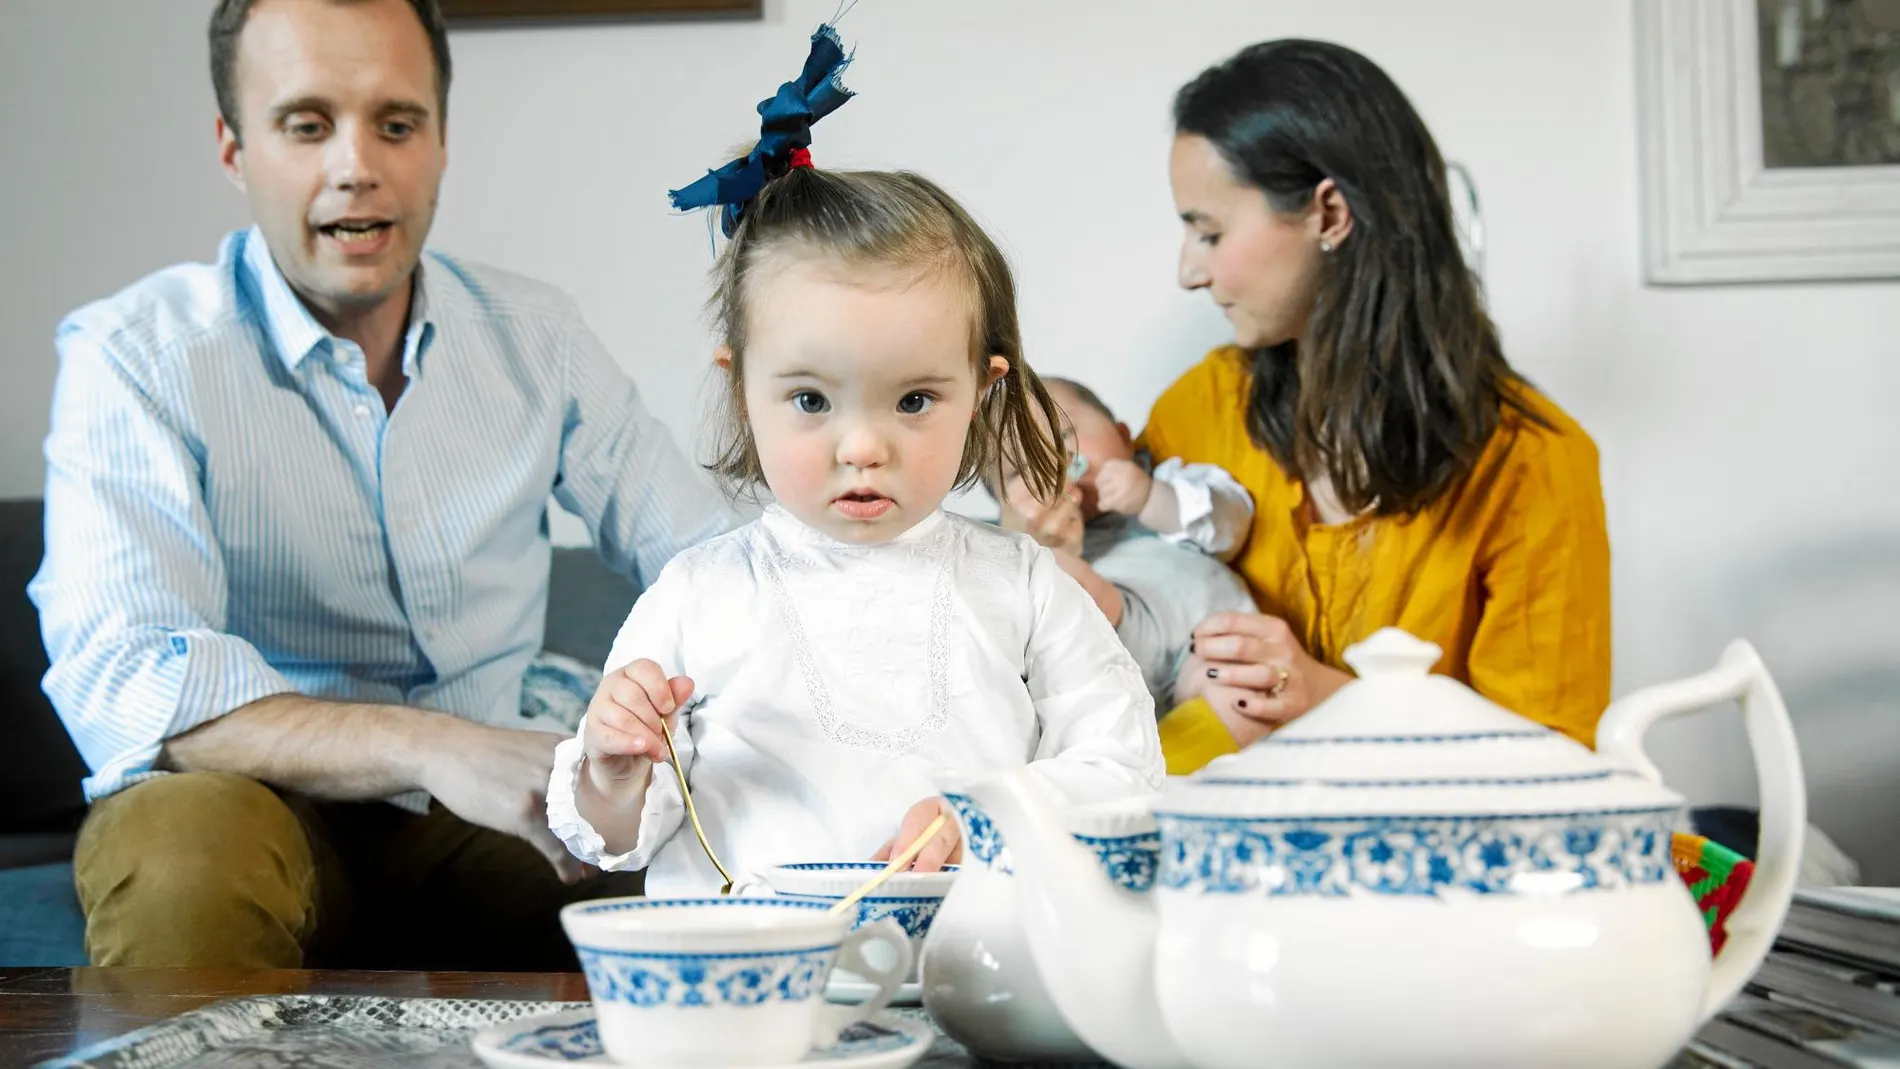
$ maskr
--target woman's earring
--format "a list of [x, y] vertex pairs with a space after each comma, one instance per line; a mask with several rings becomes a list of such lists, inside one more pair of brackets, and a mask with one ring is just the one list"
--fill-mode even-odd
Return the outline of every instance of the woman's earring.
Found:
[[1330, 253], [1332, 251], [1333, 247], [1330, 241], [1322, 240], [1319, 245], [1320, 251], [1324, 254]]

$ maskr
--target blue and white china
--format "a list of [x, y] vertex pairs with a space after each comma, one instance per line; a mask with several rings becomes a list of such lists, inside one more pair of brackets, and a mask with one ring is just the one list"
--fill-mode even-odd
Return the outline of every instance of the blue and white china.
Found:
[[[897, 1005], [915, 1005], [921, 995], [916, 981], [922, 945], [944, 898], [956, 879], [959, 867], [953, 865], [936, 872], [923, 873], [907, 871], [893, 874], [886, 882], [856, 903], [856, 927], [887, 917], [902, 927], [912, 942], [913, 968], [892, 1002]], [[782, 896], [811, 898], [835, 904], [882, 871], [886, 864], [872, 861], [799, 862], [771, 867], [747, 882], [746, 892], [757, 886]], [[862, 998], [871, 984], [847, 969], [835, 970], [827, 990], [833, 998]]]
[[[1059, 1014], [1026, 941], [1008, 845], [975, 799], [953, 787], [945, 792], [964, 834], [964, 854], [958, 880], [944, 901], [923, 946], [919, 970], [924, 1006], [944, 1031], [979, 1056], [996, 1061], [1087, 1062], [1098, 1058]], [[1063, 814], [1073, 840], [1095, 859], [1097, 875], [1133, 893], [1144, 893], [1154, 886], [1160, 843], [1151, 811], [1153, 798], [1140, 798], [1110, 805], [1076, 808]]]
[[[1442, 650], [1391, 628], [1346, 651], [1357, 677], [1323, 704], [1257, 743], [1171, 785], [1152, 809], [1160, 853], [1152, 891], [1104, 869], [1101, 852], [1077, 841], [1072, 822], [1027, 769], [950, 785], [982, 819], [965, 818], [970, 854], [1007, 866], [1019, 926], [1059, 1020], [1108, 1060], [1133, 1069], [1297, 1069], [1418, 1066], [1656, 1069], [1745, 984], [1765, 955], [1789, 904], [1807, 815], [1801, 767], [1785, 705], [1754, 649], [1737, 641], [1709, 673], [1636, 692], [1607, 709], [1598, 727], [1596, 751], [1499, 707], [1452, 678], [1430, 674]], [[1670, 859], [1672, 832], [1687, 825], [1684, 799], [1664, 787], [1640, 743], [1658, 720], [1739, 700], [1754, 753], [1762, 816], [1758, 864], [1721, 955], [1712, 962], [1705, 925]], [[932, 939], [944, 932], [957, 897], [978, 886], [973, 865], [940, 915]], [[926, 1005], [936, 947], [925, 947]]]
[[[699, 899], [618, 898], [576, 903], [564, 907], [560, 918], [583, 968], [605, 1050], [616, 1063], [645, 1066], [773, 1066], [795, 1064], [814, 1048], [830, 1047], [844, 1030], [885, 1008], [911, 966], [911, 944], [895, 922], [881, 920], [853, 930], [853, 916], [832, 914], [825, 903], [810, 900], [724, 897]], [[878, 985], [871, 998], [853, 1006], [833, 1006], [823, 995], [832, 967], [842, 964]], [[874, 964], [864, 952], [879, 944], [884, 965]]]

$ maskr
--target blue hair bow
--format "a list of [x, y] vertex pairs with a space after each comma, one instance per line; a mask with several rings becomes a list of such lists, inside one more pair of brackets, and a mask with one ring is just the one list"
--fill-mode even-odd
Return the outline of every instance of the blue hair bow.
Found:
[[841, 83], [842, 71], [850, 62], [835, 28], [825, 23], [811, 37], [811, 49], [798, 79], [783, 83], [774, 96], [758, 103], [762, 131], [758, 144], [747, 155], [709, 172], [683, 189], [668, 191], [672, 206], [679, 211], [721, 205], [722, 232], [730, 238], [746, 205], [758, 195], [773, 174], [783, 174], [796, 151], [810, 147], [811, 126], [855, 95]]

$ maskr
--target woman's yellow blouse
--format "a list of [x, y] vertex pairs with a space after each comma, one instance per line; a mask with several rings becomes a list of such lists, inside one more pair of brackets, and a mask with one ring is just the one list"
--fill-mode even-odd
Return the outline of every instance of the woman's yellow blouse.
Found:
[[[1364, 518], [1335, 526], [1308, 521], [1304, 486], [1248, 438], [1245, 414], [1250, 375], [1246, 352], [1225, 346], [1181, 377], [1156, 403], [1141, 440], [1157, 462], [1176, 457], [1223, 467], [1253, 494], [1257, 514], [1247, 542], [1234, 563], [1264, 613], [1285, 619], [1312, 657], [1343, 670], [1342, 651], [1384, 626], [1396, 626], [1440, 646], [1445, 654], [1435, 670], [1462, 681], [1499, 704], [1590, 745], [1609, 694], [1611, 674], [1609, 552], [1596, 446], [1582, 428], [1540, 393], [1520, 386], [1522, 400], [1548, 426], [1540, 426], [1509, 407], [1472, 473], [1417, 515], [1393, 518]], [[1206, 703], [1196, 700], [1173, 710], [1161, 724], [1170, 773], [1183, 774], [1236, 747]]]

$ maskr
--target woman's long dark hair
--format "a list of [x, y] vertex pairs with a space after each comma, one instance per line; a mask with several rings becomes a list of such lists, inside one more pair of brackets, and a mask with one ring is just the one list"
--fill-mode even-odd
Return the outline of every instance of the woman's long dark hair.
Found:
[[1332, 178], [1352, 212], [1351, 234], [1322, 260], [1315, 301], [1302, 338], [1254, 352], [1247, 419], [1250, 436], [1287, 470], [1308, 479], [1326, 475], [1342, 508], [1388, 516], [1417, 512], [1470, 472], [1499, 423], [1502, 405], [1524, 411], [1519, 379], [1506, 360], [1457, 240], [1443, 160], [1428, 130], [1399, 87], [1367, 57], [1332, 43], [1288, 39], [1257, 44], [1205, 71], [1178, 92], [1173, 110], [1177, 134], [1200, 136], [1212, 144], [1238, 178], [1263, 190], [1273, 210], [1294, 214], [1310, 207], [1320, 181]]

